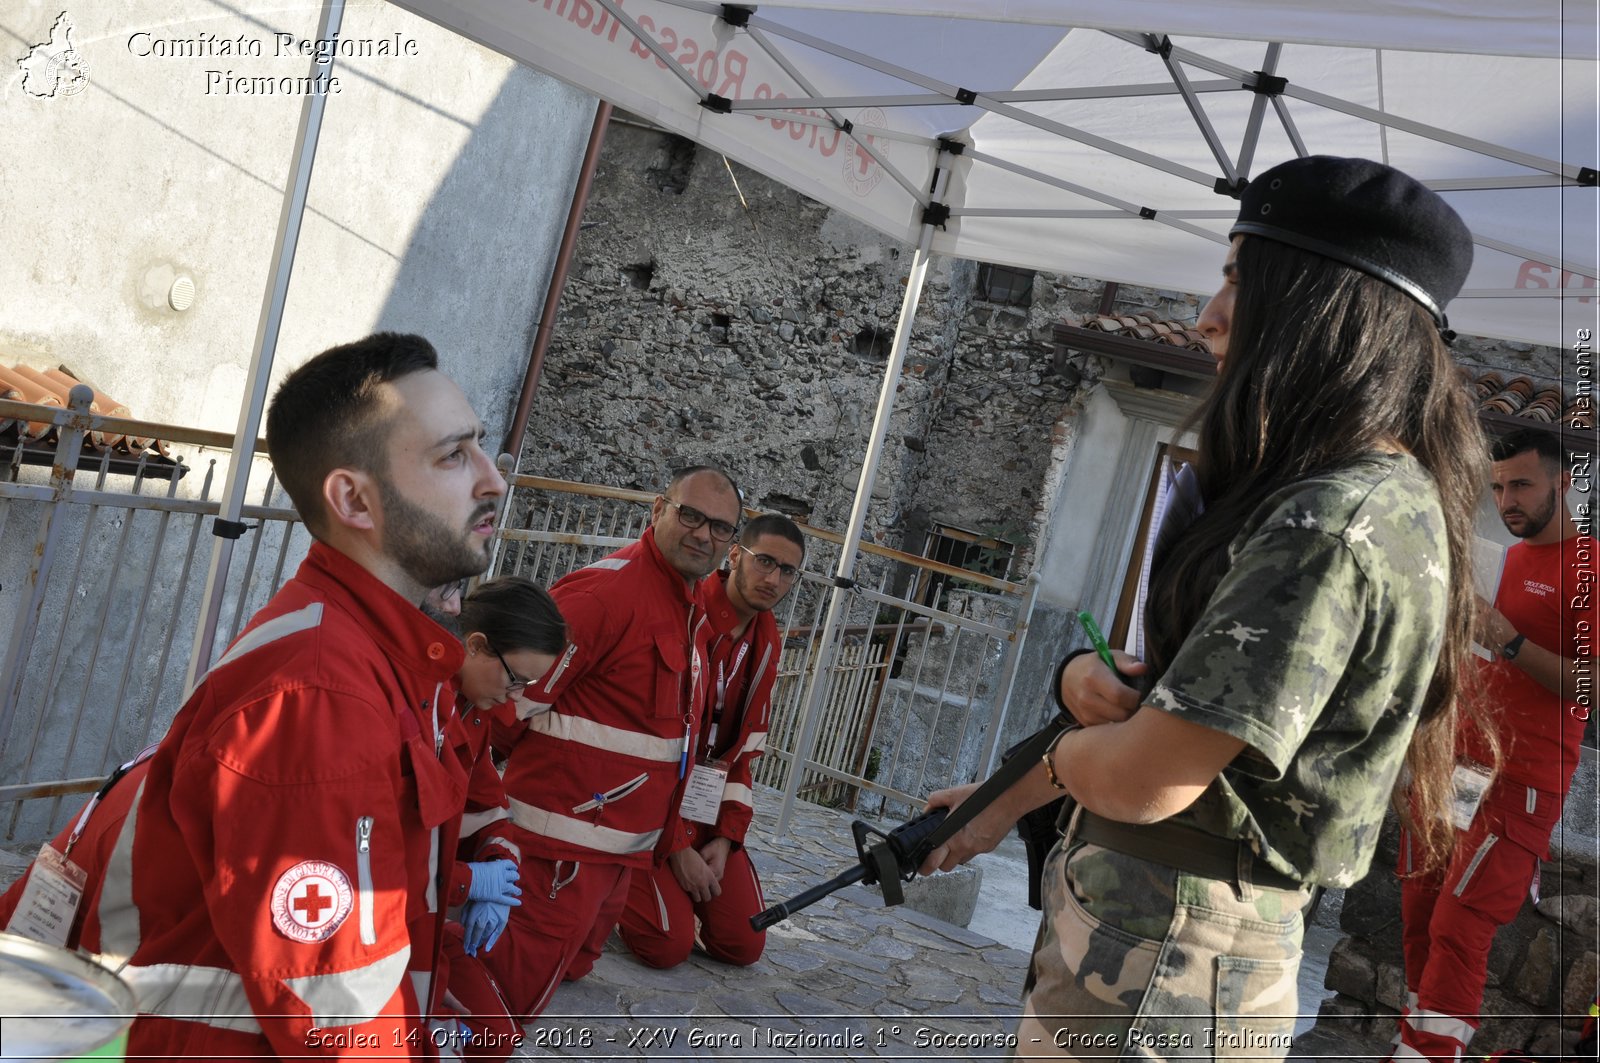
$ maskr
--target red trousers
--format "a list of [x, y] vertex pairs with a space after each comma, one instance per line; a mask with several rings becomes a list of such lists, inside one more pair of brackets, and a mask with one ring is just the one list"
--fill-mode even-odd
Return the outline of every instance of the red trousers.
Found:
[[655, 968], [670, 968], [686, 960], [694, 944], [698, 916], [702, 946], [711, 957], [732, 965], [747, 966], [759, 960], [765, 944], [765, 932], [751, 929], [749, 918], [766, 908], [757, 873], [742, 847], [729, 852], [719, 895], [706, 902], [694, 902], [682, 888], [667, 865], [654, 866], [650, 874], [636, 871], [619, 928], [622, 938], [640, 961]]
[[464, 950], [462, 926], [455, 922], [448, 922], [444, 932], [443, 949], [448, 964], [445, 1003], [472, 1032], [460, 1039], [461, 1054], [468, 1058], [496, 1061], [508, 1059], [523, 1040], [522, 1030], [509, 1013], [509, 1008], [496, 982], [480, 958], [467, 955]]
[[521, 862], [521, 905], [511, 908], [508, 926], [491, 951], [479, 953], [497, 981], [514, 1016], [526, 1023], [541, 1014], [561, 980], [575, 981], [588, 974], [624, 907], [628, 896], [629, 868], [615, 864], [583, 863], [527, 857]]
[[[1429, 876], [1405, 877], [1402, 887], [1403, 946], [1407, 987], [1412, 997], [1400, 1025], [1401, 1042], [1393, 1059], [1457, 1060], [1478, 1027], [1490, 949], [1497, 929], [1514, 920], [1537, 874], [1540, 859], [1547, 856], [1550, 837], [1561, 816], [1562, 796], [1502, 780], [1487, 790], [1469, 829], [1457, 835], [1455, 850], [1447, 868]], [[1407, 872], [1412, 838], [1402, 835], [1401, 872]]]

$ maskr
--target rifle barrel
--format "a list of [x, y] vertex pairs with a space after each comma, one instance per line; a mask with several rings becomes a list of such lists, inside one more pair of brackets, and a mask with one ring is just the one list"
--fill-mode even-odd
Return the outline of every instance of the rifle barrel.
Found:
[[789, 900], [772, 906], [750, 918], [752, 930], [761, 931], [785, 919], [836, 891], [861, 880], [869, 874], [867, 868], [860, 863], [830, 880], [802, 892]]

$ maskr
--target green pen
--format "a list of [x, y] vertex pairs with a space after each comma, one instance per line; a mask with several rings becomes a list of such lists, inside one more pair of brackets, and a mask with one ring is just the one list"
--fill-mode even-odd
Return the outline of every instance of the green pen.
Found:
[[1077, 617], [1091, 645], [1101, 660], [1115, 672], [1117, 669], [1110, 648], [1102, 632], [1090, 612], [1086, 611], [1079, 611]]

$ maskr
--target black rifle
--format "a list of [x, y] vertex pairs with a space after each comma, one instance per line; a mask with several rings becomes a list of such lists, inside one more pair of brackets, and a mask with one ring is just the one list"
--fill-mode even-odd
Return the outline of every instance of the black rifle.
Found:
[[[1036, 764], [1055, 737], [1072, 721], [1063, 715], [1023, 743], [1009, 760], [952, 812], [944, 807], [918, 815], [885, 835], [859, 820], [851, 823], [858, 856], [857, 865], [837, 876], [751, 917], [750, 926], [759, 932], [836, 891], [855, 882], [881, 886], [887, 907], [904, 901], [902, 882], [912, 881], [921, 862]], [[882, 839], [869, 847], [869, 838]]]
[[[937, 845], [926, 844], [937, 828], [946, 820], [949, 810], [940, 808], [919, 815], [897, 827], [886, 835], [858, 819], [851, 824], [859, 860], [857, 865], [825, 882], [806, 890], [788, 901], [781, 902], [750, 918], [753, 930], [761, 931], [848, 885], [859, 882], [869, 885], [882, 885], [886, 905], [898, 905], [905, 897], [900, 882], [912, 880], [920, 863]], [[882, 839], [876, 844], [869, 844], [872, 838]]]

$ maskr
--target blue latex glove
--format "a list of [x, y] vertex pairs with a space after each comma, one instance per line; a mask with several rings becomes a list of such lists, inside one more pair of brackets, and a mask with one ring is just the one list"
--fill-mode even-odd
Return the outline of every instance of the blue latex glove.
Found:
[[480, 948], [486, 952], [491, 950], [507, 926], [509, 918], [509, 906], [489, 901], [469, 901], [462, 909], [460, 915], [464, 933], [464, 950], [468, 956], [477, 956]]
[[521, 892], [518, 882], [519, 868], [514, 861], [507, 859], [470, 863], [471, 879], [468, 891], [468, 900], [488, 902], [509, 906], [519, 905]]

